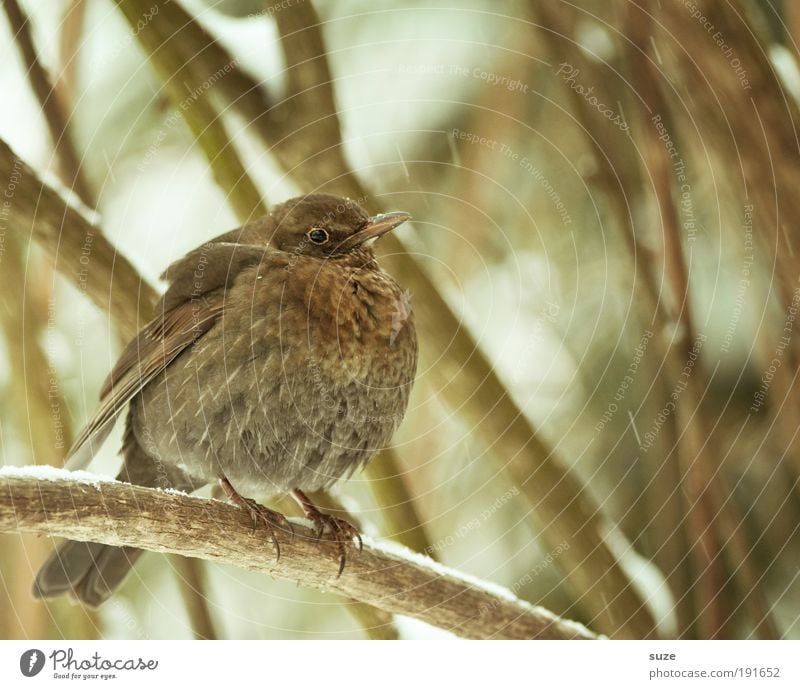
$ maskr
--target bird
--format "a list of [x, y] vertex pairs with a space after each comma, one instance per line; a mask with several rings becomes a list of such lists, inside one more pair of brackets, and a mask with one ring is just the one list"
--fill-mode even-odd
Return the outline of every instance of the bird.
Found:
[[[121, 453], [123, 463], [117, 479], [143, 486], [192, 492], [211, 483], [269, 534], [277, 559], [281, 553], [275, 530], [292, 530], [286, 517], [253, 499], [291, 494], [316, 528], [316, 535], [338, 543], [340, 577], [345, 566], [346, 546], [362, 545], [358, 531], [351, 523], [318, 510], [307, 493], [326, 489], [361, 468], [378, 451], [386, 446], [405, 415], [417, 368], [418, 346], [410, 295], [378, 264], [373, 246], [380, 237], [411, 218], [401, 210], [372, 216], [358, 202], [337, 196], [317, 193], [297, 197], [274, 206], [269, 214], [202, 244], [169, 266], [161, 277], [168, 285], [150, 320], [123, 350], [101, 389], [99, 407], [68, 451], [68, 468], [86, 467], [108, 436], [120, 414], [127, 410]], [[142, 551], [132, 547], [65, 541], [46, 560], [34, 580], [33, 595], [48, 599], [66, 593], [94, 608], [107, 600], [121, 584]]]

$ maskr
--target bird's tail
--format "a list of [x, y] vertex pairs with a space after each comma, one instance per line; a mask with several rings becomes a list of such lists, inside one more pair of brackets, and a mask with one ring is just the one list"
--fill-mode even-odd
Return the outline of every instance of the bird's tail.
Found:
[[[112, 546], [103, 544], [65, 541], [47, 559], [36, 576], [33, 587], [33, 595], [37, 598], [50, 598], [69, 593], [79, 600], [91, 606], [98, 606], [108, 599], [122, 583], [135, 563], [144, 551], [130, 546]], [[125, 461], [117, 480], [147, 487], [172, 488], [187, 491], [194, 490], [200, 486], [175, 467], [166, 465], [149, 456], [137, 442], [128, 420], [122, 451]]]
[[65, 541], [48, 558], [37, 574], [33, 588], [33, 595], [37, 598], [52, 598], [69, 592], [77, 599], [93, 607], [99, 606], [119, 587], [140, 555], [144, 552], [138, 548], [110, 546], [102, 544], [73, 541]]

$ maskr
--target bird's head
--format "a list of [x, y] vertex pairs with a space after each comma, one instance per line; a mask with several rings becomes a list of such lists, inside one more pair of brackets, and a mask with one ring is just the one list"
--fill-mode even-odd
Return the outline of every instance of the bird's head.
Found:
[[321, 258], [332, 258], [343, 257], [367, 250], [374, 240], [395, 228], [410, 218], [408, 213], [398, 211], [371, 216], [358, 204], [352, 200], [327, 194], [311, 194], [306, 196], [293, 198], [276, 206], [271, 213], [274, 230], [271, 241], [272, 246], [282, 251]]

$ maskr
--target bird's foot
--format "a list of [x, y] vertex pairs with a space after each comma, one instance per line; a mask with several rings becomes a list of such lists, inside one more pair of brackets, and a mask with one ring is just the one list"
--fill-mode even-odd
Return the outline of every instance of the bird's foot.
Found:
[[363, 547], [362, 539], [358, 529], [346, 520], [321, 512], [301, 490], [293, 489], [292, 495], [303, 510], [306, 517], [313, 522], [316, 528], [316, 538], [320, 541], [324, 535], [337, 544], [339, 551], [339, 567], [337, 578], [343, 573], [346, 561], [346, 548], [348, 543], [356, 542], [360, 553]]
[[265, 527], [269, 533], [276, 553], [276, 561], [280, 560], [280, 545], [275, 532], [278, 529], [289, 533], [292, 538], [294, 534], [294, 530], [292, 525], [283, 514], [269, 509], [250, 498], [246, 498], [237, 492], [225, 477], [218, 482], [230, 501], [248, 513], [252, 520], [254, 530], [260, 525]]

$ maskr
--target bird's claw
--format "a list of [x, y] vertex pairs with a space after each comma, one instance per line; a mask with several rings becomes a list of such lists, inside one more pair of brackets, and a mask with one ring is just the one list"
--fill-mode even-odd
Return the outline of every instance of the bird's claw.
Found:
[[316, 540], [322, 540], [324, 535], [337, 544], [339, 551], [339, 566], [337, 578], [341, 577], [346, 563], [346, 545], [354, 540], [357, 544], [359, 553], [363, 548], [363, 541], [357, 528], [347, 521], [319, 511], [306, 513], [307, 518], [313, 522], [316, 528]]
[[292, 539], [294, 536], [294, 529], [292, 525], [285, 516], [264, 506], [249, 498], [241, 498], [244, 504], [239, 505], [248, 512], [253, 522], [254, 531], [260, 525], [266, 528], [269, 533], [276, 552], [276, 563], [280, 558], [280, 545], [275, 532], [276, 529], [289, 533]]
[[291, 522], [282, 514], [266, 507], [252, 499], [240, 495], [230, 484], [227, 480], [221, 480], [221, 485], [231, 501], [246, 512], [252, 520], [254, 532], [261, 525], [268, 530], [276, 555], [276, 562], [279, 561], [281, 552], [279, 543], [276, 533], [276, 529], [289, 533], [292, 541], [294, 537], [294, 528]]

